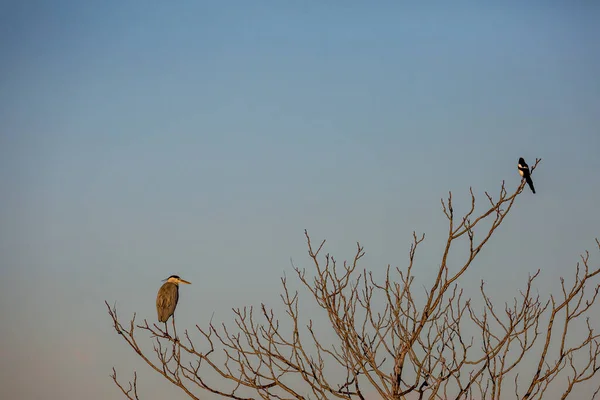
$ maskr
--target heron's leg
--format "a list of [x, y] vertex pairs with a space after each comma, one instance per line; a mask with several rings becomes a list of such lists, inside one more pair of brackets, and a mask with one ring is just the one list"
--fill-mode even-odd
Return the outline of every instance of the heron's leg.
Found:
[[166, 321], [164, 322], [165, 326], [165, 331], [167, 336], [169, 336], [168, 329], [168, 325]]
[[173, 314], [172, 318], [172, 322], [173, 326], [174, 334], [175, 341], [178, 341], [177, 334], [176, 335], [175, 319], [175, 315]]

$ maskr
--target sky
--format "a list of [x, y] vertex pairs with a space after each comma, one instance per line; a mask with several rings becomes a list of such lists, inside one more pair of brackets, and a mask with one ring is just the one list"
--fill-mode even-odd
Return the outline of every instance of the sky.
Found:
[[[114, 332], [103, 301], [116, 304], [122, 317], [156, 318], [155, 297], [163, 279], [174, 273], [193, 283], [182, 288], [177, 317], [179, 331], [210, 320], [231, 322], [231, 307], [279, 303], [280, 276], [293, 277], [291, 262], [310, 269], [303, 229], [316, 241], [327, 239], [326, 250], [340, 260], [352, 258], [357, 240], [367, 249], [363, 267], [381, 272], [388, 264], [405, 267], [413, 230], [427, 235], [415, 274], [426, 283], [435, 275], [447, 227], [439, 202], [452, 190], [458, 211], [467, 209], [469, 186], [482, 201], [486, 190], [496, 195], [503, 180], [512, 192], [520, 182], [515, 164], [521, 155], [530, 163], [544, 159], [533, 175], [537, 193], [524, 192], [461, 286], [475, 289], [483, 278], [500, 303], [516, 296], [528, 274], [542, 269], [537, 288], [541, 294], [557, 293], [560, 275], [571, 279], [579, 254], [590, 249], [593, 266], [600, 260], [594, 238], [600, 236], [600, 156], [600, 45], [600, 6], [585, 1], [490, 5], [428, 3], [417, 6], [399, 2], [254, 2], [40, 1], [2, 2], [0, 14], [0, 365], [0, 391], [9, 398], [118, 399], [120, 395], [109, 376], [113, 365], [124, 378], [138, 370], [141, 394], [147, 398], [184, 395], [156, 377]], [[597, 322], [600, 312], [597, 306], [592, 315]]]

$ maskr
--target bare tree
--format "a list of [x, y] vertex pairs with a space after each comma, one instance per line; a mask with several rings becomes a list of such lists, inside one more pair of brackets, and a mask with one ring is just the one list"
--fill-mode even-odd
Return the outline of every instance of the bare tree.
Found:
[[[413, 269], [417, 251], [425, 236], [414, 235], [405, 269], [387, 267], [386, 277], [379, 282], [370, 271], [358, 267], [365, 252], [359, 243], [352, 261], [340, 264], [328, 254], [322, 254], [325, 240], [315, 245], [306, 232], [309, 257], [315, 269], [310, 273], [294, 266], [296, 276], [328, 319], [333, 335], [322, 335], [324, 328], [309, 319], [301, 323], [298, 294], [283, 277], [283, 319], [267, 306], [234, 309], [236, 326], [214, 325], [211, 320], [208, 327], [185, 333], [181, 340], [172, 337], [155, 324], [136, 324], [135, 317], [125, 326], [119, 321], [116, 308], [106, 304], [116, 330], [130, 347], [154, 370], [195, 400], [209, 393], [235, 399], [373, 398], [396, 399], [498, 399], [502, 398], [539, 399], [550, 393], [557, 398], [567, 398], [578, 384], [592, 380], [600, 368], [600, 335], [595, 332], [588, 318], [598, 298], [600, 267], [591, 267], [587, 251], [576, 266], [574, 280], [569, 284], [561, 277], [562, 293], [543, 301], [533, 288], [540, 270], [529, 277], [512, 303], [494, 304], [482, 283], [477, 298], [467, 297], [458, 282], [508, 214], [525, 185], [523, 181], [513, 194], [508, 195], [503, 182], [497, 200], [487, 193], [486, 210], [475, 214], [475, 197], [471, 189], [471, 207], [465, 215], [457, 218], [454, 214], [452, 194], [441, 205], [448, 222], [448, 236], [435, 278], [423, 293], [414, 287]], [[461, 241], [468, 245], [467, 257], [457, 267], [449, 264], [450, 248]], [[127, 385], [120, 383], [113, 368], [112, 378], [128, 399], [138, 399], [137, 376]], [[138, 344], [138, 335], [151, 336], [153, 351]], [[576, 325], [585, 327], [584, 334], [573, 332]]]

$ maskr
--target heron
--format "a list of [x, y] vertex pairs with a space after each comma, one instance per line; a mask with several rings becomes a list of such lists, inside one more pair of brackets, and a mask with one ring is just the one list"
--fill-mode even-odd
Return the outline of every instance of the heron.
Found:
[[159, 322], [165, 323], [165, 329], [168, 336], [168, 331], [167, 322], [169, 318], [173, 316], [172, 320], [175, 337], [176, 334], [174, 318], [174, 314], [179, 298], [179, 283], [187, 284], [191, 284], [191, 282], [182, 279], [176, 275], [172, 275], [164, 280], [164, 284], [160, 288], [157, 295], [156, 305]]

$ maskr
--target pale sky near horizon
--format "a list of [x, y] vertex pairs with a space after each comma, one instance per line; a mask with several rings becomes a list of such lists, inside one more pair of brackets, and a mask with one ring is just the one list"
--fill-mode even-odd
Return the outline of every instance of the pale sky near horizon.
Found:
[[[142, 398], [185, 398], [149, 370], [113, 331], [103, 300], [118, 304], [121, 316], [155, 319], [155, 296], [162, 279], [177, 273], [194, 284], [183, 287], [177, 315], [180, 329], [206, 323], [214, 312], [216, 321], [231, 321], [231, 306], [279, 304], [280, 276], [293, 277], [290, 262], [310, 268], [303, 232], [306, 228], [315, 241], [327, 239], [327, 250], [341, 260], [352, 257], [357, 240], [367, 248], [363, 267], [381, 271], [388, 264], [405, 266], [413, 229], [428, 237], [415, 274], [426, 283], [434, 274], [447, 226], [439, 202], [452, 189], [458, 210], [466, 210], [470, 185], [482, 202], [484, 190], [496, 194], [503, 179], [511, 192], [520, 182], [515, 163], [521, 155], [532, 165], [538, 156], [543, 160], [534, 176], [537, 194], [525, 191], [462, 285], [475, 289], [482, 278], [501, 302], [517, 294], [528, 274], [542, 269], [537, 289], [543, 294], [557, 291], [559, 276], [571, 277], [580, 253], [590, 250], [592, 266], [600, 263], [594, 238], [600, 236], [600, 78], [600, 7], [592, 2], [549, 2], [545, 5], [401, 5], [397, 2], [233, 2], [54, 1], [3, 2], [0, 13], [0, 365], [0, 393], [10, 399], [92, 399], [122, 398], [109, 377], [113, 365], [124, 378], [138, 370]], [[599, 306], [592, 316], [600, 320]]]

